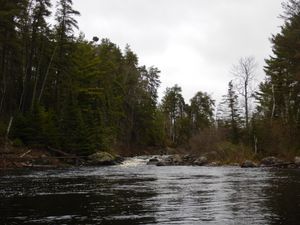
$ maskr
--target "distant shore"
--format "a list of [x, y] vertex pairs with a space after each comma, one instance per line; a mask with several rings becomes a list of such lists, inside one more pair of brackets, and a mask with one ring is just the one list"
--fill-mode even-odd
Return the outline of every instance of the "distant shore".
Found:
[[101, 151], [89, 156], [79, 156], [65, 152], [61, 150], [50, 148], [39, 148], [33, 149], [9, 146], [6, 150], [1, 149], [0, 160], [0, 170], [13, 169], [24, 169], [28, 168], [37, 169], [48, 169], [63, 168], [77, 166], [104, 166], [121, 164], [124, 159], [123, 157], [131, 157], [139, 155], [148, 155], [149, 157], [148, 165], [165, 166], [227, 166], [237, 166], [246, 168], [257, 167], [295, 168], [300, 168], [300, 157], [296, 156], [285, 158], [270, 156], [263, 157], [241, 158], [238, 160], [227, 158], [220, 158], [219, 154], [214, 151], [202, 154], [189, 153], [181, 149], [173, 149], [169, 148], [161, 149], [156, 148], [145, 149], [138, 154], [138, 150], [132, 150], [136, 153], [129, 154], [128, 151], [121, 155]]

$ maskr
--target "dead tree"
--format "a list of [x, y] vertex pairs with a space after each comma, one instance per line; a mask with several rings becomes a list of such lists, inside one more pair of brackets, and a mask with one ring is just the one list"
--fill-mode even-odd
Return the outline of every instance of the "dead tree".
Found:
[[253, 87], [253, 83], [255, 79], [255, 73], [257, 66], [254, 57], [244, 57], [239, 60], [238, 64], [234, 65], [232, 70], [232, 74], [234, 75], [236, 79], [237, 89], [239, 93], [242, 97], [244, 101], [245, 125], [247, 130], [249, 131], [249, 101], [251, 97], [252, 97], [254, 92]]

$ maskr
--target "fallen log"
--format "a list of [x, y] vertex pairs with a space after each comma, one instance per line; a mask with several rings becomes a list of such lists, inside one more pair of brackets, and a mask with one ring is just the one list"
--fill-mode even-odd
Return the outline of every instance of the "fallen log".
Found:
[[58, 149], [57, 149], [47, 146], [47, 150], [48, 150], [54, 153], [66, 156], [75, 156], [72, 154], [70, 154]]
[[24, 153], [21, 155], [20, 154], [20, 158], [24, 158], [23, 157], [31, 152], [31, 150], [28, 150], [28, 151]]
[[30, 168], [43, 169], [43, 168], [46, 169], [58, 168], [58, 166], [56, 165], [22, 165], [22, 167], [26, 168]]

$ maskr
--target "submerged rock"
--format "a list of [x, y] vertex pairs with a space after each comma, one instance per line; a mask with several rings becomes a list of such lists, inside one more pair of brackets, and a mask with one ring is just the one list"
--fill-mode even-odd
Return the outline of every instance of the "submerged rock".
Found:
[[257, 167], [257, 164], [250, 160], [245, 160], [241, 165], [242, 168], [252, 168]]
[[89, 158], [91, 164], [94, 165], [100, 165], [98, 166], [107, 165], [114, 165], [118, 164], [116, 160], [117, 160], [117, 158], [111, 154], [107, 152], [98, 152], [93, 154], [89, 156], [88, 155], [88, 160]]
[[166, 164], [164, 161], [160, 161], [155, 165], [158, 166], [168, 166], [170, 164]]

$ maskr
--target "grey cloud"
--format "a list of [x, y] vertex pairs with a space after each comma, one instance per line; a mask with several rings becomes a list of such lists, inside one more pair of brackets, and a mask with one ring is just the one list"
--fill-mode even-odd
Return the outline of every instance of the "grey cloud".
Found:
[[277, 18], [281, 11], [281, 1], [266, 0], [155, 0], [73, 0], [75, 8], [83, 14], [79, 20], [80, 29], [90, 38], [96, 34], [101, 38], [107, 37], [123, 48], [127, 42], [140, 57], [141, 63], [158, 66], [162, 71], [163, 88], [177, 83], [183, 87], [185, 98], [190, 98], [197, 91], [203, 89], [210, 93], [214, 93], [214, 97], [218, 98], [226, 92], [228, 82], [230, 78], [229, 68], [242, 56], [253, 55], [257, 60], [260, 66], [258, 73], [262, 73], [263, 60], [271, 53], [271, 46], [268, 39], [272, 33], [278, 32], [278, 27], [283, 22]]

